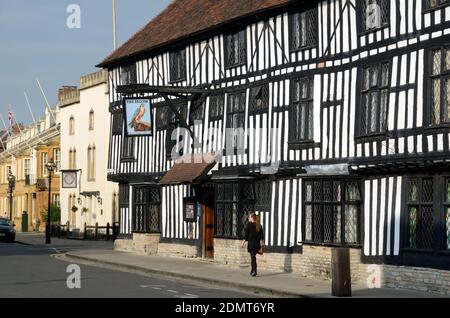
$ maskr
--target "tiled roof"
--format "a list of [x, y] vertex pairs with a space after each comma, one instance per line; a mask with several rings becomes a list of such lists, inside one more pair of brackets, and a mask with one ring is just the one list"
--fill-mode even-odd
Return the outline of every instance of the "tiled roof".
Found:
[[287, 4], [296, 0], [173, 0], [170, 5], [133, 36], [124, 44], [106, 58], [99, 66], [105, 66], [129, 56], [142, 53], [191, 36], [226, 24], [243, 17]]

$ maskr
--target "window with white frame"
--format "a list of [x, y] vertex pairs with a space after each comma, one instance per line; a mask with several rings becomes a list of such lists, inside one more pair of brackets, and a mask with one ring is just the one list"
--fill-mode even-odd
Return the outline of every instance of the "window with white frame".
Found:
[[42, 153], [41, 156], [41, 172], [43, 177], [46, 177], [48, 175], [48, 171], [46, 166], [48, 162], [48, 153]]
[[53, 203], [55, 207], [60, 207], [60, 194], [53, 194]]
[[60, 172], [61, 164], [61, 152], [59, 148], [55, 149], [53, 149], [53, 159], [56, 166], [55, 168], [55, 172], [58, 173]]
[[24, 177], [25, 179], [30, 178], [31, 170], [31, 159], [25, 158], [23, 162], [23, 169]]

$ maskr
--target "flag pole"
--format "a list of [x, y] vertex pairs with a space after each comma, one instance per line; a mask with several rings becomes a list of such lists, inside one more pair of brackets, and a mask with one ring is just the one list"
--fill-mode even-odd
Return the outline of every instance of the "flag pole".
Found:
[[43, 90], [38, 78], [36, 78], [36, 80], [40, 89], [41, 92], [44, 98], [46, 103], [46, 107], [47, 107], [50, 114], [56, 125], [56, 119], [52, 111], [49, 103]]
[[112, 4], [113, 18], [113, 47], [115, 51], [117, 47], [117, 42], [116, 25], [116, 1], [114, 0], [112, 0]]
[[[24, 92], [24, 94], [29, 111], [31, 115], [33, 121], [33, 125], [35, 125], [37, 122], [35, 117], [32, 111], [30, 102], [29, 101], [28, 96], [26, 92]], [[40, 132], [39, 131], [37, 135], [36, 135], [39, 139], [41, 143], [44, 143], [40, 136]]]
[[30, 102], [29, 101], [28, 96], [26, 92], [24, 92], [24, 94], [27, 104], [28, 108], [32, 118], [34, 124], [36, 121], [36, 120], [32, 111]]

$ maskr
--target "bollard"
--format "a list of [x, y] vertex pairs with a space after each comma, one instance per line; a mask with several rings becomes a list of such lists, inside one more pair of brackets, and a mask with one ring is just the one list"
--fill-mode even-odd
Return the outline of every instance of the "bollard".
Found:
[[331, 264], [332, 278], [332, 296], [341, 297], [351, 297], [351, 282], [350, 259], [350, 252], [348, 248], [332, 248], [332, 260]]

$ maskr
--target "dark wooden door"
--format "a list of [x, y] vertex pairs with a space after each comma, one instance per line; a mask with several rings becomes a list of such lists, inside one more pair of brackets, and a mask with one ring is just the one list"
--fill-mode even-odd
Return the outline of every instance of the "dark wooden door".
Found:
[[214, 195], [210, 195], [205, 197], [204, 206], [203, 204], [204, 210], [204, 234], [205, 258], [214, 258]]

